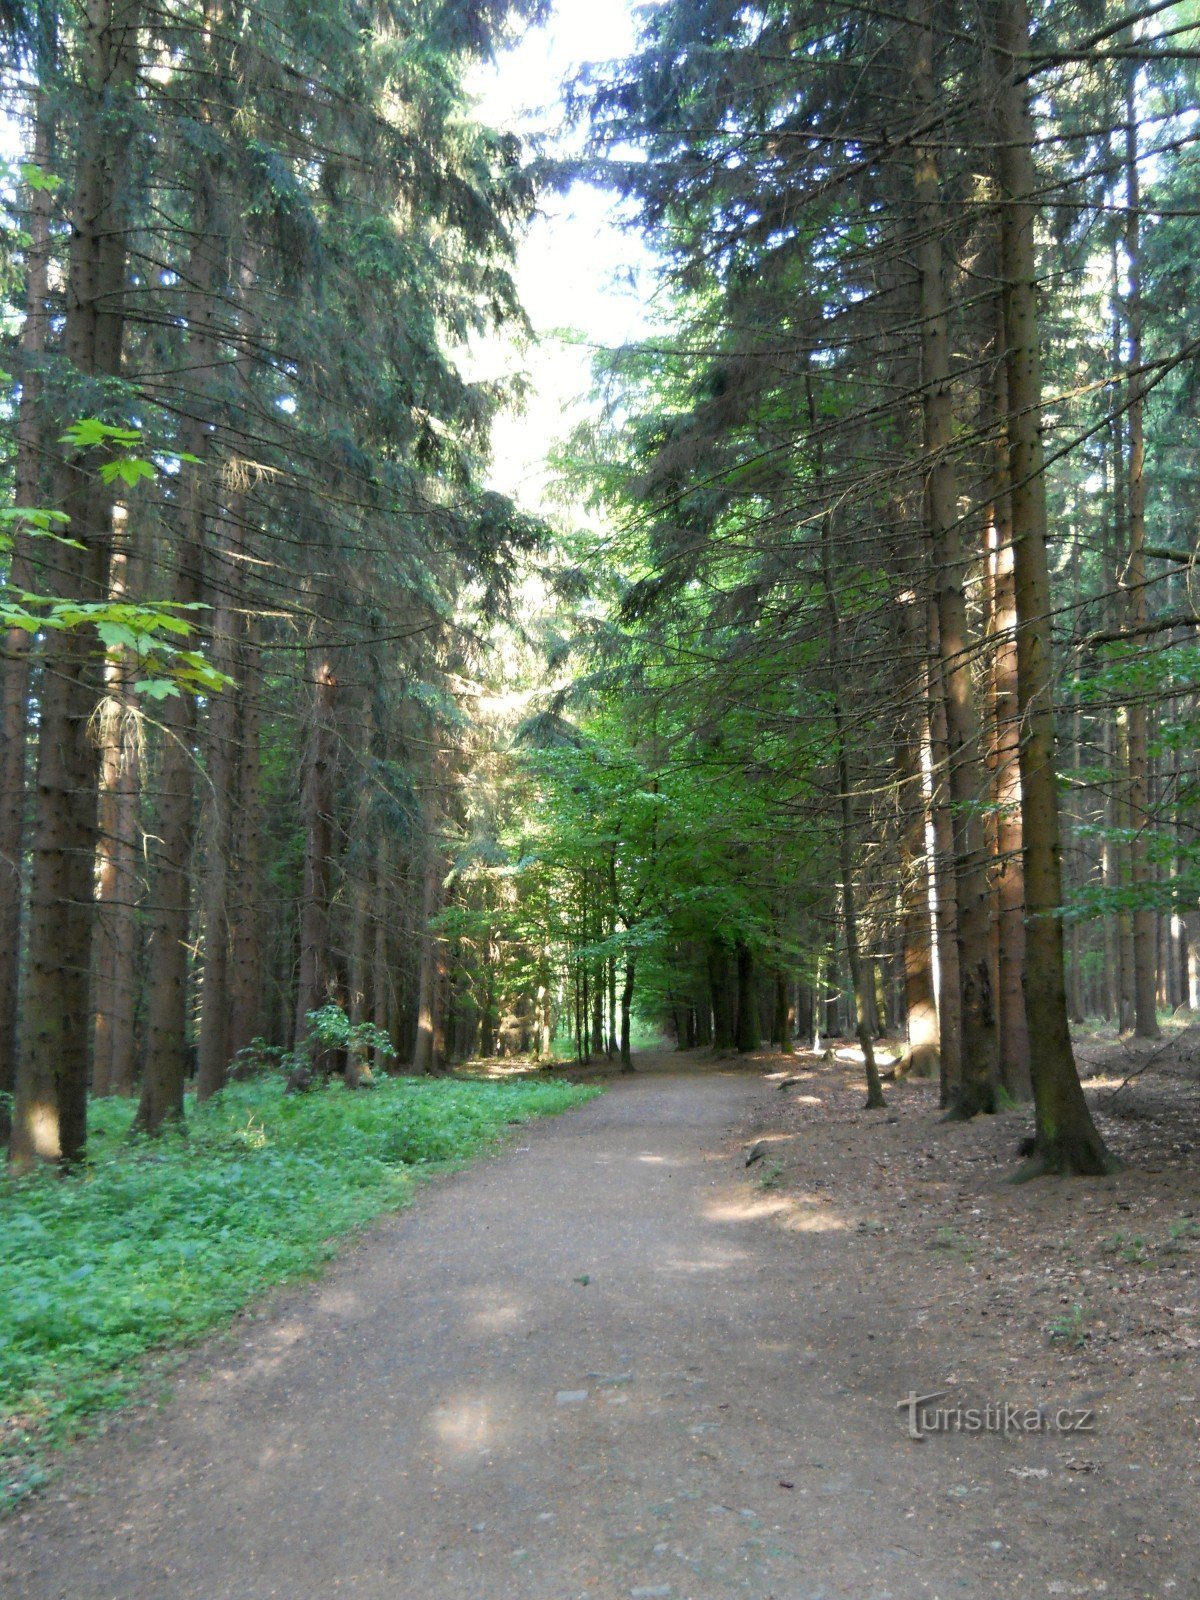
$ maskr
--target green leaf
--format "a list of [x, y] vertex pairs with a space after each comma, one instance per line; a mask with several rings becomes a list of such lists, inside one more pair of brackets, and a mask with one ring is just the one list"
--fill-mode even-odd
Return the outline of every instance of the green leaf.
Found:
[[97, 632], [103, 644], [109, 649], [127, 648], [137, 650], [139, 641], [137, 634], [127, 625], [113, 621], [101, 620], [96, 623]]
[[22, 181], [31, 191], [55, 193], [62, 187], [63, 178], [32, 163], [24, 162], [19, 165], [19, 172]]
[[157, 476], [158, 470], [152, 461], [132, 456], [122, 456], [101, 466], [101, 479], [107, 485], [119, 480], [131, 488], [144, 479], [152, 479]]
[[82, 450], [105, 444], [115, 444], [128, 449], [142, 442], [142, 430], [123, 428], [95, 418], [84, 418], [70, 425], [60, 437], [60, 442]]

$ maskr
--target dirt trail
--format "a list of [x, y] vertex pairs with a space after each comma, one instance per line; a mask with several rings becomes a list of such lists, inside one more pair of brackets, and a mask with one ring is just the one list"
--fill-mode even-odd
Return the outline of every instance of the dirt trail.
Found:
[[853, 1245], [853, 1227], [832, 1203], [784, 1207], [740, 1155], [752, 1131], [775, 1115], [781, 1097], [754, 1072], [661, 1070], [614, 1081], [603, 1099], [521, 1133], [509, 1148], [426, 1190], [410, 1210], [375, 1227], [315, 1284], [287, 1292], [188, 1359], [165, 1406], [131, 1415], [79, 1451], [46, 1496], [0, 1529], [0, 1593], [15, 1600], [324, 1600], [339, 1594], [362, 1600], [573, 1600], [577, 1597], [691, 1600], [881, 1600], [1106, 1593], [1122, 1600], [1144, 1591], [1104, 1586], [1110, 1556], [1137, 1532], [1127, 1487], [1059, 1470], [1080, 1448], [1065, 1438], [940, 1438], [911, 1443], [895, 1401], [910, 1388], [939, 1388], [948, 1368], [942, 1329], [917, 1326], [912, 1307]]

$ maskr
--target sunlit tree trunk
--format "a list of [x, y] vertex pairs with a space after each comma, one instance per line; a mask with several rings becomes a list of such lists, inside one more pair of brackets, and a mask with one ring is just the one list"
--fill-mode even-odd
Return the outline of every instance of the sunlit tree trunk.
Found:
[[991, 688], [995, 744], [991, 799], [996, 815], [996, 890], [997, 996], [1001, 1081], [1012, 1096], [1026, 1100], [1031, 1092], [1027, 1033], [1022, 976], [1025, 956], [1024, 873], [1019, 757], [1021, 729], [1018, 698], [1016, 614], [1010, 492], [1008, 479], [1007, 392], [1004, 352], [1003, 307], [998, 305], [998, 330], [995, 348], [994, 420], [998, 432], [993, 456], [992, 515], [989, 539], [993, 594]]
[[[924, 420], [925, 506], [938, 613], [942, 679], [946, 709], [955, 869], [961, 1026], [961, 1075], [949, 1098], [952, 1113], [967, 1117], [994, 1110], [998, 1043], [990, 957], [990, 901], [982, 805], [988, 792], [980, 725], [971, 678], [971, 649], [964, 592], [966, 559], [960, 528], [959, 496], [953, 452], [955, 434], [943, 241], [945, 226], [934, 145], [916, 146], [914, 182], [918, 213], [916, 256], [920, 290], [921, 386]], [[910, 16], [914, 35], [913, 90], [918, 116], [927, 120], [935, 107], [932, 0], [910, 0]]]
[[954, 846], [948, 774], [949, 763], [945, 708], [938, 643], [937, 608], [932, 601], [928, 608], [928, 647], [926, 741], [922, 753], [923, 783], [927, 786], [930, 823], [926, 836], [932, 838], [930, 889], [933, 900], [932, 922], [936, 935], [940, 1102], [948, 1105], [961, 1079], [961, 1000], [958, 970], [957, 903], [954, 869]]
[[840, 828], [838, 837], [843, 926], [848, 967], [855, 1013], [856, 1033], [863, 1057], [868, 1110], [884, 1106], [885, 1102], [874, 1053], [874, 1040], [868, 1018], [866, 981], [861, 954], [854, 877], [855, 852], [858, 846], [849, 755], [846, 741], [841, 652], [841, 629], [832, 574], [832, 513], [825, 516], [822, 531], [822, 571], [828, 627], [828, 662], [830, 673], [830, 709], [833, 723], [834, 755], [839, 793]]
[[[940, 1046], [934, 970], [934, 947], [930, 897], [932, 865], [927, 852], [927, 806], [921, 763], [922, 716], [919, 704], [916, 710], [902, 715], [896, 740], [895, 763], [900, 824], [899, 855], [901, 928], [906, 1033], [905, 1070], [919, 1077], [934, 1076], [938, 1071]], [[909, 590], [897, 608], [897, 630], [901, 645], [896, 686], [902, 703], [911, 698], [914, 677], [920, 678], [925, 636], [917, 594]]]
[[[135, 1027], [137, 970], [139, 872], [139, 809], [141, 778], [141, 723], [134, 682], [136, 668], [127, 651], [110, 652], [105, 671], [107, 692], [98, 715], [100, 755], [94, 975], [92, 1093], [97, 1096], [133, 1094], [137, 1069]], [[129, 576], [141, 564], [133, 562], [120, 529], [125, 523], [123, 506], [114, 508], [114, 545], [110, 567], [110, 591], [114, 600], [125, 600], [141, 586]]]
[[[11, 1142], [11, 1162], [20, 1171], [42, 1158], [76, 1164], [84, 1154], [90, 1033], [89, 982], [96, 831], [96, 753], [88, 732], [99, 691], [94, 669], [95, 641], [87, 629], [47, 635], [41, 695], [29, 906], [28, 970]], [[116, 377], [121, 370], [127, 246], [122, 203], [131, 147], [125, 110], [136, 72], [141, 0], [88, 0], [78, 41], [82, 88], [73, 220], [66, 279], [62, 351], [67, 368], [81, 377]], [[54, 502], [69, 516], [73, 546], [57, 545], [43, 575], [55, 595], [95, 602], [106, 589], [112, 494], [96, 474], [96, 461], [67, 453], [56, 467]]]

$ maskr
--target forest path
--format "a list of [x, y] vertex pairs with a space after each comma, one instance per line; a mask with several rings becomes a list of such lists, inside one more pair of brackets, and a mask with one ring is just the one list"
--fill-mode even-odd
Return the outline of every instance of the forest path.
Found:
[[47, 1495], [0, 1529], [0, 1592], [17, 1600], [324, 1600], [339, 1594], [362, 1600], [573, 1600], [580, 1597], [908, 1600], [920, 1596], [1033, 1594], [1013, 1558], [998, 1563], [994, 1503], [954, 1501], [963, 1469], [957, 1452], [911, 1444], [894, 1402], [937, 1361], [938, 1329], [922, 1332], [882, 1275], [853, 1273], [845, 1220], [824, 1196], [784, 1214], [769, 1187], [770, 1159], [746, 1170], [742, 1150], [780, 1099], [755, 1070], [679, 1071], [679, 1057], [658, 1057], [584, 1108], [520, 1131], [510, 1146], [425, 1190], [408, 1211], [382, 1221], [312, 1284], [287, 1290], [187, 1359], [168, 1403], [120, 1418], [106, 1436], [82, 1446]]

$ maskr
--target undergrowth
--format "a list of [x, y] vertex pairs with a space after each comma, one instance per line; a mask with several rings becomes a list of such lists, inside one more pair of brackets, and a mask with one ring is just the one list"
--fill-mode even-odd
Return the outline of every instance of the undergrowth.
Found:
[[152, 1142], [130, 1142], [132, 1103], [105, 1099], [90, 1107], [90, 1162], [83, 1175], [63, 1180], [49, 1172], [0, 1185], [0, 1510], [43, 1481], [45, 1452], [136, 1393], [145, 1375], [145, 1356], [188, 1343], [231, 1316], [263, 1289], [312, 1270], [333, 1253], [339, 1236], [406, 1202], [416, 1171], [470, 1155], [513, 1124], [562, 1111], [599, 1091], [554, 1081], [529, 1079], [500, 1083], [392, 1078], [367, 1093], [350, 1093], [337, 1084], [319, 1093], [287, 1096], [280, 1077], [230, 1087], [202, 1108], [188, 1104], [187, 1133]]

